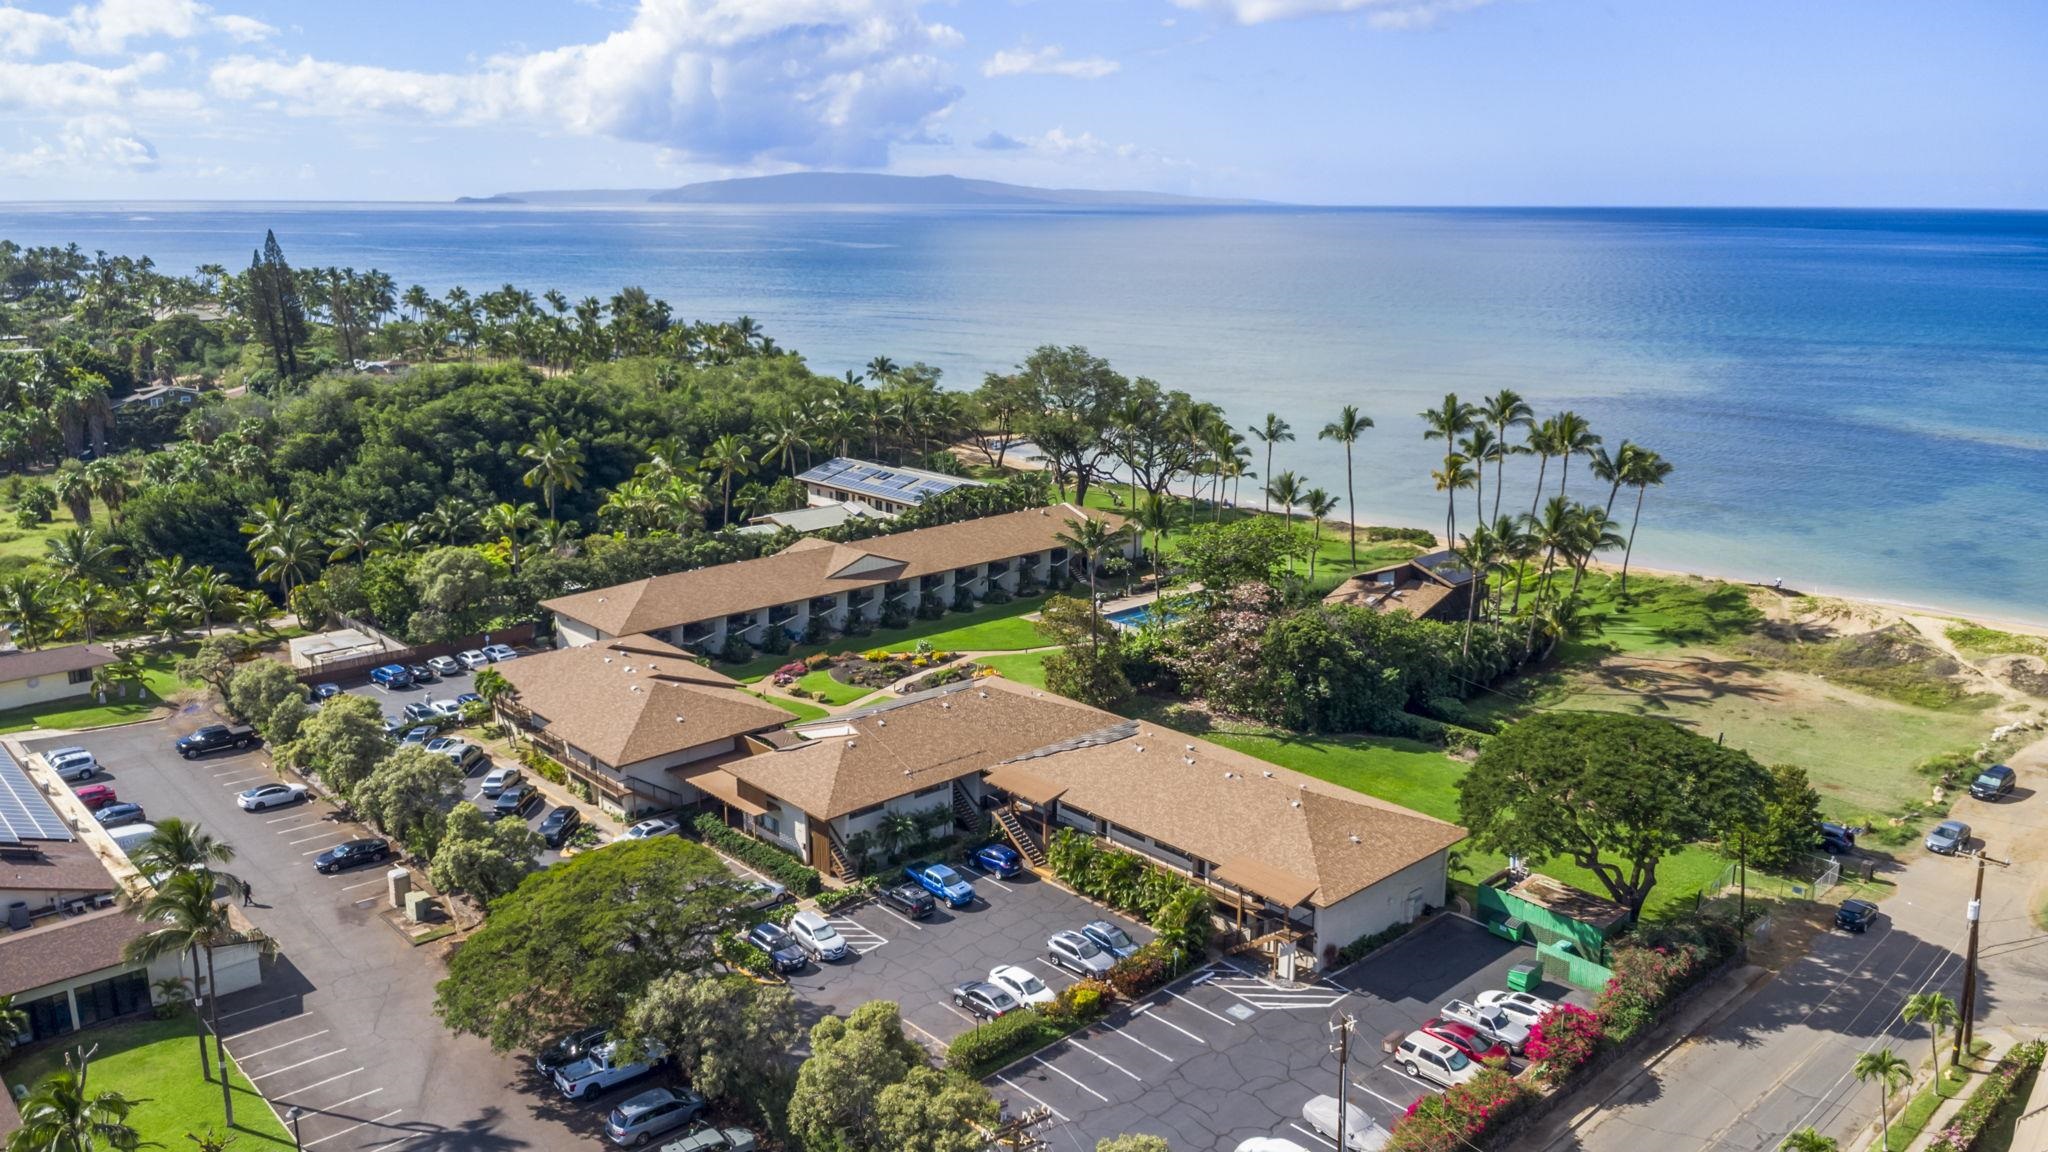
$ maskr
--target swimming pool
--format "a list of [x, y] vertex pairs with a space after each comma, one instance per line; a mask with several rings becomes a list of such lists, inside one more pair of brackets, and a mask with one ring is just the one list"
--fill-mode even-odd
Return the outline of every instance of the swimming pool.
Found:
[[1162, 623], [1170, 623], [1180, 618], [1180, 613], [1169, 610], [1161, 611], [1155, 618], [1154, 609], [1157, 604], [1146, 604], [1123, 609], [1106, 615], [1105, 619], [1120, 627], [1134, 630], [1142, 628], [1155, 621]]

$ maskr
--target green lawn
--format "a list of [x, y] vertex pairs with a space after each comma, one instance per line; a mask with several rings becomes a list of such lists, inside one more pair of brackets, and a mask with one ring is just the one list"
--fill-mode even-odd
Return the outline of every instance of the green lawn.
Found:
[[[32, 1086], [51, 1071], [61, 1067], [64, 1055], [79, 1045], [97, 1049], [88, 1070], [89, 1089], [118, 1091], [135, 1103], [128, 1121], [145, 1140], [170, 1150], [194, 1147], [186, 1135], [224, 1129], [219, 1081], [201, 1080], [190, 1015], [168, 1020], [150, 1019], [91, 1029], [69, 1038], [67, 1045], [45, 1049], [11, 1062], [0, 1076], [9, 1085]], [[232, 1074], [236, 1120], [233, 1130], [236, 1151], [292, 1147], [291, 1136], [237, 1068]]]
[[[0, 508], [0, 576], [33, 569], [44, 569], [47, 540], [79, 526], [60, 503], [50, 522], [27, 528], [18, 527], [14, 519], [14, 506], [11, 502]], [[105, 506], [96, 500], [92, 504], [93, 526], [104, 531], [108, 523]]]
[[1004, 677], [1022, 684], [1041, 689], [1046, 687], [1044, 661], [1048, 652], [1027, 652], [998, 655], [978, 659], [975, 663], [994, 668]]
[[874, 692], [874, 688], [842, 682], [833, 677], [829, 669], [818, 669], [797, 680], [795, 686], [803, 689], [827, 704], [834, 706], [852, 703]]
[[[1357, 541], [1357, 565], [1351, 565], [1350, 546], [1340, 527], [1325, 523], [1316, 553], [1315, 587], [1324, 588], [1333, 587], [1352, 572], [1372, 569], [1418, 554], [1422, 549], [1406, 543]], [[1183, 500], [1184, 518], [1180, 527], [1165, 534], [1164, 549], [1170, 556], [1188, 536], [1190, 527], [1197, 524], [1231, 523], [1264, 514], [1255, 509], [1223, 508], [1219, 518], [1207, 503], [1190, 511]], [[1112, 501], [1110, 489], [1102, 485], [1093, 485], [1086, 503], [1087, 508], [1101, 508], [1128, 514], [1131, 510], [1129, 490], [1119, 485], [1114, 490], [1122, 504]], [[1313, 523], [1298, 511], [1292, 522], [1304, 535], [1313, 538]], [[1147, 532], [1144, 544], [1149, 549], [1152, 545], [1152, 536]], [[1306, 575], [1306, 563], [1300, 569]]]
[[713, 668], [746, 683], [761, 679], [783, 665], [818, 652], [837, 653], [866, 651], [877, 648], [899, 651], [914, 649], [919, 641], [928, 641], [937, 649], [952, 651], [972, 650], [1013, 651], [1046, 644], [1033, 623], [1020, 619], [1042, 607], [1043, 597], [1017, 600], [1001, 605], [984, 605], [968, 613], [949, 613], [936, 620], [913, 619], [905, 629], [876, 630], [866, 637], [838, 637], [822, 646], [800, 645], [781, 655], [762, 655], [742, 664], [714, 663]]
[[[1211, 732], [1206, 738], [1255, 757], [1449, 821], [1458, 821], [1456, 784], [1467, 766], [1446, 756], [1441, 750], [1417, 742], [1377, 737], [1325, 737]], [[1706, 846], [1691, 846], [1660, 863], [1658, 882], [1644, 911], [1650, 920], [1691, 905], [1695, 893], [1716, 881], [1728, 862]], [[1592, 875], [1565, 858], [1530, 865], [1548, 875], [1602, 896], [1606, 891]], [[1477, 852], [1463, 848], [1453, 877], [1470, 882], [1486, 877], [1505, 865], [1505, 857]]]
[[88, 729], [148, 719], [155, 715], [163, 700], [179, 692], [201, 687], [176, 677], [174, 666], [197, 646], [190, 644], [140, 651], [132, 658], [140, 666], [146, 691], [140, 696], [100, 705], [87, 695], [0, 712], [0, 734], [46, 729]]
[[794, 723], [819, 719], [829, 715], [828, 710], [810, 702], [797, 700], [755, 692], [751, 694], [769, 704], [792, 714]]

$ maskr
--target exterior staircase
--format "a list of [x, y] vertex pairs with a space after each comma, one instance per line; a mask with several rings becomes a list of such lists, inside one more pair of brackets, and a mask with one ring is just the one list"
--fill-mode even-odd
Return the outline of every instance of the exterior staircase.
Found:
[[1014, 812], [1007, 809], [997, 809], [991, 813], [995, 823], [1034, 869], [1041, 869], [1047, 866], [1047, 856], [1037, 840], [1018, 818]]
[[857, 878], [858, 872], [850, 855], [837, 832], [827, 825], [827, 843], [831, 872], [835, 879], [846, 882], [851, 882]]
[[952, 784], [952, 809], [957, 831], [971, 835], [979, 834], [986, 824], [981, 813], [961, 782], [956, 779]]

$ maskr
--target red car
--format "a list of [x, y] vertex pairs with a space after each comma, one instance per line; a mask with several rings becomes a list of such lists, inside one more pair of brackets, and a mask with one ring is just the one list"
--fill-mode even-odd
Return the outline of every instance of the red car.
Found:
[[95, 811], [107, 805], [117, 802], [118, 798], [115, 790], [112, 786], [104, 784], [92, 784], [77, 788], [74, 793], [88, 809]]
[[1474, 1061], [1496, 1057], [1505, 1058], [1511, 1055], [1507, 1047], [1489, 1040], [1472, 1027], [1461, 1023], [1440, 1018], [1432, 1018], [1423, 1024], [1419, 1030], [1458, 1048]]

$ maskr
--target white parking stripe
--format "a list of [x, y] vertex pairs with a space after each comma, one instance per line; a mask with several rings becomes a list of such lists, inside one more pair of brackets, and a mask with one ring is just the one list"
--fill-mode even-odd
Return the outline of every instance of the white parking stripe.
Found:
[[1106, 1030], [1112, 1035], [1118, 1036], [1129, 1041], [1150, 1052], [1169, 1063], [1175, 1063], [1174, 1059], [1166, 1054], [1118, 1028], [1111, 1028]]
[[237, 780], [221, 782], [220, 786], [227, 788], [239, 787], [260, 781], [271, 780], [275, 778], [267, 774], [261, 774], [253, 776], [248, 776]]
[[242, 765], [236, 765], [226, 769], [215, 771], [210, 774], [212, 777], [217, 778], [226, 775], [238, 773], [245, 773], [249, 771], [249, 766], [244, 764]]
[[307, 837], [287, 842], [287, 846], [295, 846], [302, 843], [309, 843], [317, 840], [340, 836], [351, 835], [350, 830], [344, 829], [331, 829]]
[[288, 815], [267, 819], [265, 824], [273, 824], [282, 822], [287, 820], [300, 819], [307, 815], [304, 813], [295, 812]]
[[[294, 1001], [297, 997], [288, 996], [279, 998], [249, 1007], [221, 1014], [220, 1018], [224, 1019], [257, 1011], [270, 1006]], [[239, 1035], [251, 1034], [260, 1029], [251, 1029]], [[286, 1021], [278, 1021], [261, 1027], [270, 1027]]]
[[1407, 1106], [1385, 1096], [1372, 1089], [1360, 1081], [1353, 1081], [1352, 1086], [1397, 1109], [1405, 1109]]
[[416, 1132], [384, 1141], [376, 1141], [363, 1146], [365, 1149], [391, 1148], [428, 1134], [424, 1132]]
[[239, 1062], [243, 1062], [303, 1041], [327, 1034], [329, 1029], [320, 1030], [252, 1053], [236, 1053], [230, 1050], [230, 1054]]
[[320, 1106], [316, 1111], [325, 1112], [330, 1112], [383, 1091], [382, 1087], [378, 1087], [357, 1095], [332, 1104]]
[[1046, 1108], [1055, 1119], [1063, 1123], [1069, 1122], [1069, 1118], [1065, 1116], [1052, 1106], [1032, 1093], [1004, 1077], [999, 1075], [995, 1077], [1002, 1083], [1042, 1107]]
[[311, 1148], [327, 1141], [349, 1133], [368, 1125], [380, 1123], [400, 1113], [404, 1109], [397, 1109], [380, 1116], [357, 1124], [326, 1136], [305, 1143], [304, 1147]]
[[906, 1018], [900, 1020], [906, 1026], [915, 1030], [943, 1050], [947, 1047], [946, 1043], [934, 1034]]
[[1044, 958], [1035, 956], [1030, 960], [1056, 975], [1064, 978], [1070, 983], [1077, 982], [1077, 978], [1060, 966]]
[[[326, 822], [322, 819], [316, 818], [291, 827], [274, 830], [274, 834], [283, 835], [301, 831], [307, 828], [314, 827]], [[304, 814], [294, 814], [294, 816], [282, 818], [287, 819], [301, 818]]]
[[1132, 1018], [1148, 1020], [1171, 1028], [1193, 1040], [1206, 1046], [1208, 1042], [1200, 1036], [1170, 1021], [1156, 1011], [1159, 1004], [1155, 1001], [1144, 1001], [1134, 1005], [1131, 1011]]
[[359, 1066], [346, 1072], [338, 1074], [299, 1088], [278, 1093], [275, 1098], [281, 1100], [304, 1093], [363, 1071], [365, 1069]]
[[1388, 1063], [1380, 1066], [1391, 1071], [1405, 1079], [1413, 1082], [1434, 1093], [1440, 1091], [1438, 1087], [1418, 1077], [1411, 1076], [1397, 1064]]
[[347, 892], [362, 888], [385, 883], [384, 878], [380, 877], [379, 878], [343, 887], [341, 891]]
[[1135, 1081], [1142, 1082], [1142, 1078], [1127, 1069], [1076, 1040], [1070, 1036], [1066, 1041], [1069, 1046], [1089, 1055], [1095, 1059], [1125, 1075]]
[[1108, 1098], [1087, 1085], [1046, 1060], [1041, 1056], [1034, 1055], [1032, 1059], [1041, 1066], [1059, 1075], [1103, 1103], [1109, 1103]]
[[293, 1070], [345, 1052], [349, 1049], [344, 1047], [275, 1070], [250, 1077], [252, 1084], [265, 1078]]
[[878, 909], [917, 931], [924, 931], [923, 927], [906, 917], [883, 905], [877, 904]]
[[1323, 1146], [1333, 1148], [1337, 1147], [1334, 1142], [1318, 1133], [1303, 1128], [1299, 1125], [1290, 1121], [1288, 1126], [1299, 1132], [1314, 1139]]
[[1166, 994], [1232, 1027], [1237, 1026], [1236, 1022], [1168, 989]]
[[977, 871], [976, 875], [978, 879], [994, 885], [998, 889], [1015, 894], [1015, 889], [1003, 883], [993, 875], [984, 871]]
[[969, 1021], [973, 1025], [978, 1028], [983, 1022], [977, 1017], [949, 1002], [942, 1002], [942, 1006], [946, 1008], [954, 1014]]

